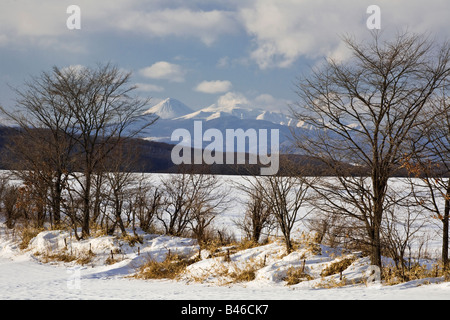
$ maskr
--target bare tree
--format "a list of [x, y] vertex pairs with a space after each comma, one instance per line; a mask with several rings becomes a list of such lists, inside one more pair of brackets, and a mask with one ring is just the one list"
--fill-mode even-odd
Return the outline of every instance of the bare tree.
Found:
[[273, 212], [272, 208], [265, 203], [264, 198], [264, 192], [254, 186], [249, 186], [246, 184], [241, 184], [236, 187], [247, 195], [246, 210], [243, 218], [234, 222], [243, 231], [247, 238], [255, 243], [259, 243], [261, 237], [265, 232], [268, 236], [273, 229], [275, 224]]
[[130, 207], [130, 214], [133, 195], [134, 174], [133, 169], [135, 167], [139, 152], [135, 145], [131, 143], [125, 144], [121, 140], [111, 152], [110, 156], [103, 162], [103, 167], [100, 174], [103, 173], [105, 182], [100, 184], [101, 189], [107, 189], [108, 191], [106, 198], [107, 202], [111, 204], [110, 206], [113, 212], [114, 218], [113, 226], [108, 230], [108, 234], [114, 232], [115, 227], [118, 225], [123, 236], [127, 235], [123, 218], [124, 211], [126, 206]]
[[17, 95], [15, 111], [8, 111], [0, 106], [0, 110], [10, 120], [20, 128], [9, 145], [11, 155], [14, 160], [13, 166], [16, 170], [15, 174], [24, 180], [32, 183], [35, 179], [45, 183], [48, 189], [48, 199], [52, 224], [59, 224], [61, 216], [61, 209], [62, 195], [68, 176], [68, 172], [73, 168], [71, 155], [74, 145], [73, 135], [75, 129], [70, 123], [70, 115], [65, 107], [66, 102], [64, 96], [64, 92], [56, 85], [54, 74], [43, 72], [40, 76], [32, 78], [26, 82], [24, 89], [14, 89]]
[[19, 192], [18, 187], [10, 185], [5, 185], [3, 190], [1, 202], [2, 202], [2, 212], [4, 212], [6, 220], [5, 222], [7, 227], [13, 229], [20, 215], [18, 209], [17, 204], [19, 200]]
[[[43, 143], [36, 144], [39, 157], [28, 160], [26, 151], [23, 147], [19, 153], [23, 159], [27, 159], [26, 168], [34, 171], [35, 174], [48, 173], [40, 180], [51, 181], [53, 199], [52, 203], [55, 220], [59, 219], [61, 203], [61, 195], [69, 174], [78, 181], [78, 187], [71, 190], [79, 192], [82, 202], [82, 215], [81, 224], [83, 237], [89, 235], [92, 210], [97, 207], [92, 204], [93, 179], [98, 176], [103, 162], [121, 141], [134, 137], [145, 128], [152, 124], [156, 119], [148, 116], [145, 122], [139, 122], [148, 102], [131, 95], [135, 87], [128, 85], [131, 73], [124, 73], [114, 66], [108, 64], [97, 68], [73, 67], [61, 69], [54, 67], [51, 73], [46, 72], [27, 83], [23, 91], [18, 91], [18, 105], [24, 111], [17, 114], [1, 109], [8, 117], [16, 122], [27, 136]], [[43, 134], [39, 136], [40, 131], [32, 129], [43, 130]], [[83, 174], [73, 174], [76, 170]]]
[[353, 250], [361, 250], [364, 245], [360, 240], [360, 230], [363, 229], [358, 221], [347, 217], [339, 216], [332, 214], [321, 209], [319, 204], [315, 201], [310, 202], [314, 208], [314, 209], [305, 221], [306, 224], [309, 231], [315, 233], [315, 240], [320, 244], [324, 244], [333, 248]]
[[[399, 206], [395, 209], [402, 211], [399, 213], [394, 210], [387, 210], [383, 220], [382, 236], [383, 246], [388, 255], [393, 259], [404, 280], [406, 280], [406, 268], [411, 266], [412, 245], [422, 237], [422, 232], [425, 225], [423, 210], [417, 205], [412, 205], [408, 203], [403, 207]], [[409, 259], [407, 259], [407, 254], [409, 251]]]
[[446, 44], [439, 47], [427, 39], [417, 35], [401, 34], [391, 41], [382, 41], [378, 33], [374, 33], [370, 44], [359, 43], [347, 36], [344, 41], [352, 53], [352, 57], [344, 62], [339, 62], [329, 59], [319, 69], [313, 70], [311, 75], [299, 81], [297, 86], [298, 102], [291, 107], [293, 116], [311, 129], [306, 135], [294, 132], [295, 144], [305, 153], [321, 161], [337, 178], [334, 186], [324, 179], [313, 188], [327, 201], [331, 213], [346, 216], [351, 216], [363, 222], [366, 229], [367, 240], [370, 244], [370, 255], [372, 264], [381, 267], [381, 223], [386, 208], [390, 200], [387, 194], [389, 178], [396, 174], [400, 167], [402, 157], [411, 152], [409, 140], [417, 137], [412, 134], [421, 119], [424, 108], [449, 75], [450, 46]]
[[179, 236], [183, 234], [187, 227], [191, 218], [191, 197], [189, 193], [192, 192], [189, 182], [190, 176], [189, 174], [180, 174], [178, 175], [171, 175], [163, 179], [161, 183], [163, 195], [163, 211], [159, 212], [157, 218], [162, 224], [167, 235]]
[[442, 231], [442, 252], [441, 254], [443, 267], [446, 272], [449, 268], [449, 228], [450, 206], [450, 105], [448, 96], [444, 88], [441, 95], [432, 101], [427, 109], [427, 121], [419, 128], [424, 134], [424, 138], [415, 144], [415, 153], [404, 159], [404, 164], [412, 178], [410, 181], [416, 201], [425, 209], [437, 220], [441, 223]]
[[188, 173], [184, 172], [176, 175], [172, 175], [162, 181], [162, 195], [163, 211], [158, 214], [157, 219], [163, 224], [166, 234], [177, 236], [181, 236], [189, 228], [193, 231], [200, 243], [204, 240], [205, 231], [217, 214], [221, 212], [225, 206], [226, 202], [226, 193], [220, 189], [218, 178], [212, 175]]
[[200, 245], [204, 245], [208, 240], [208, 231], [214, 219], [227, 208], [229, 201], [227, 196], [227, 192], [223, 187], [216, 176], [203, 174], [192, 176], [192, 187], [191, 200], [192, 214], [189, 222], [190, 228], [194, 235]]
[[265, 201], [266, 205], [270, 206], [272, 210], [279, 228], [283, 234], [287, 253], [291, 252], [293, 248], [291, 237], [291, 233], [298, 220], [306, 216], [307, 212], [301, 217], [301, 211], [305, 206], [309, 187], [307, 182], [303, 178], [295, 177], [285, 177], [272, 176], [263, 178], [264, 182], [264, 187]]
[[128, 85], [131, 73], [123, 73], [119, 69], [108, 64], [94, 69], [87, 68], [63, 70], [55, 69], [54, 72], [65, 95], [71, 118], [71, 126], [77, 128], [77, 133], [74, 138], [78, 149], [79, 168], [83, 173], [82, 179], [77, 180], [81, 187], [81, 194], [83, 201], [83, 217], [82, 228], [83, 236], [89, 235], [89, 227], [91, 212], [91, 193], [93, 176], [100, 168], [104, 160], [120, 142], [125, 139], [134, 137], [145, 128], [153, 123], [154, 119], [144, 124], [136, 125], [138, 120], [142, 115], [148, 100], [143, 100], [129, 96], [135, 87]]
[[306, 178], [299, 176], [263, 176], [259, 177], [252, 177], [247, 179], [247, 184], [251, 186], [251, 189], [256, 190], [260, 193], [260, 199], [265, 207], [269, 207], [278, 228], [281, 232], [283, 236], [287, 253], [289, 253], [293, 250], [293, 246], [291, 234], [295, 224], [305, 217], [309, 212], [302, 212], [308, 199], [309, 183]]
[[133, 209], [133, 213], [136, 217], [139, 223], [140, 228], [145, 231], [148, 232], [152, 231], [154, 221], [162, 209], [162, 192], [159, 187], [153, 186], [143, 185], [141, 182], [135, 190], [134, 194]]

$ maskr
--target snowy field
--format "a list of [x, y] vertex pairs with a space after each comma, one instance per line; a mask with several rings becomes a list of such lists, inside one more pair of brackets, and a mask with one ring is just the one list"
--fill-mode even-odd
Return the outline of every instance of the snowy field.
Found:
[[[128, 258], [121, 262], [111, 266], [75, 266], [45, 264], [37, 261], [29, 252], [20, 254], [16, 250], [10, 243], [3, 241], [1, 245], [0, 272], [0, 299], [48, 299], [52, 300], [81, 299], [162, 300], [291, 300], [312, 299], [316, 300], [341, 299], [347, 300], [365, 299], [450, 299], [450, 283], [420, 285], [422, 281], [412, 282], [394, 286], [371, 285], [373, 286], [358, 285], [329, 289], [306, 286], [287, 286], [281, 282], [264, 279], [262, 274], [253, 281], [244, 284], [218, 285], [211, 283], [197, 283], [186, 280], [181, 281], [167, 280], [139, 280], [126, 277], [134, 271], [132, 264], [133, 258]], [[349, 277], [356, 276], [362, 274], [361, 267], [356, 267], [343, 273]], [[314, 264], [313, 259], [308, 259], [307, 264]], [[265, 274], [271, 274], [267, 269]]]
[[[289, 255], [283, 254], [285, 248], [281, 242], [275, 241], [264, 246], [233, 252], [225, 262], [223, 256], [210, 257], [203, 249], [201, 260], [189, 266], [179, 280], [143, 280], [130, 277], [147, 258], [162, 261], [170, 253], [193, 257], [198, 254], [198, 246], [193, 239], [143, 234], [143, 243], [132, 246], [116, 237], [105, 236], [79, 241], [72, 240], [70, 232], [60, 231], [46, 231], [33, 238], [27, 250], [19, 250], [19, 240], [0, 220], [0, 299], [51, 299], [72, 300], [76, 299], [169, 300], [315, 300], [342, 299], [346, 300], [369, 299], [395, 300], [400, 299], [450, 299], [450, 283], [438, 278], [425, 279], [392, 286], [364, 283], [369, 265], [368, 259], [354, 254], [341, 254], [325, 246], [310, 247], [306, 242]], [[224, 187], [230, 188], [237, 201], [224, 215], [217, 219], [217, 226], [236, 229], [232, 220], [243, 214], [243, 204], [236, 199], [244, 197], [233, 190], [231, 179], [240, 178], [222, 178]], [[43, 256], [63, 252], [80, 253], [93, 252], [94, 259], [84, 265], [58, 262], [42, 263]], [[321, 272], [331, 264], [347, 258], [353, 259], [351, 265], [340, 275], [320, 276]], [[313, 278], [288, 286], [285, 280], [291, 268], [302, 268]], [[256, 266], [253, 281], [232, 282], [230, 275]], [[327, 288], [329, 284], [339, 283], [343, 277], [347, 285], [337, 288]], [[439, 241], [431, 241], [434, 246], [439, 249]], [[300, 223], [296, 229], [298, 234], [302, 228]], [[111, 264], [107, 264], [108, 258], [113, 260]]]

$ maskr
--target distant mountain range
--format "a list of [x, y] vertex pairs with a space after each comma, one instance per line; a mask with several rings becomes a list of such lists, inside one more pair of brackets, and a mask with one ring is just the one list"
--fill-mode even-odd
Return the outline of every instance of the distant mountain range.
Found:
[[[171, 141], [172, 132], [177, 129], [187, 129], [194, 137], [194, 121], [202, 121], [203, 132], [209, 129], [217, 129], [225, 136], [227, 129], [241, 129], [245, 131], [252, 129], [256, 130], [265, 129], [269, 132], [273, 129], [279, 129], [280, 150], [289, 148], [292, 135], [291, 130], [304, 130], [300, 124], [289, 116], [279, 113], [256, 108], [250, 108], [247, 106], [237, 105], [230, 107], [222, 107], [214, 104], [205, 108], [195, 111], [180, 101], [173, 98], [167, 98], [149, 109], [145, 112], [142, 121], [146, 121], [145, 117], [151, 115], [157, 115], [159, 118], [157, 122], [148, 128], [142, 133], [141, 137], [151, 141], [155, 141], [178, 145], [178, 141]], [[203, 147], [207, 147], [208, 143], [204, 143]], [[248, 152], [253, 151], [249, 148]]]
[[[308, 131], [301, 123], [284, 114], [265, 110], [257, 108], [252, 108], [246, 105], [238, 105], [222, 107], [215, 104], [196, 111], [195, 111], [179, 100], [172, 98], [168, 98], [149, 108], [135, 124], [138, 127], [154, 119], [155, 115], [159, 117], [158, 121], [143, 131], [139, 137], [149, 141], [168, 143], [174, 145], [180, 142], [171, 140], [172, 133], [177, 129], [185, 129], [191, 133], [192, 138], [194, 135], [194, 121], [202, 121], [203, 132], [209, 129], [217, 129], [225, 136], [227, 129], [241, 129], [245, 131], [252, 129], [256, 130], [265, 129], [269, 132], [273, 129], [279, 129], [279, 134], [280, 150], [286, 150], [291, 144], [292, 130], [304, 130]], [[0, 118], [0, 126], [15, 126], [10, 121]], [[209, 143], [205, 143], [202, 147], [206, 147]], [[131, 133], [134, 128], [129, 128]], [[248, 152], [252, 152], [249, 148]]]
[[146, 115], [150, 113], [158, 115], [161, 119], [182, 120], [201, 120], [208, 121], [225, 117], [234, 117], [240, 120], [257, 120], [268, 121], [277, 124], [289, 126], [294, 126], [298, 124], [289, 116], [279, 113], [256, 108], [248, 108], [247, 106], [239, 105], [221, 107], [215, 104], [212, 105], [197, 111], [194, 111], [183, 103], [173, 98], [167, 98], [145, 112]]
[[161, 119], [173, 119], [189, 114], [194, 111], [183, 103], [175, 99], [171, 98], [167, 98], [161, 102], [146, 111], [144, 114], [153, 114], [157, 115]]
[[[154, 119], [156, 114], [159, 119], [140, 133], [138, 137], [151, 144], [144, 143], [141, 147], [146, 149], [144, 158], [156, 160], [156, 168], [149, 169], [157, 171], [161, 168], [164, 172], [174, 165], [170, 160], [170, 151], [174, 145], [180, 144], [181, 139], [172, 141], [172, 135], [176, 129], [182, 129], [190, 134], [190, 140], [183, 139], [182, 143], [192, 148], [203, 149], [211, 145], [212, 140], [202, 139], [205, 132], [210, 129], [215, 129], [214, 132], [220, 132], [224, 138], [228, 130], [235, 130], [241, 129], [246, 133], [252, 131], [257, 133], [258, 142], [253, 143], [247, 138], [236, 137], [231, 148], [226, 148], [227, 141], [223, 140], [222, 149], [213, 149], [217, 152], [238, 153], [251, 153], [264, 152], [268, 155], [273, 152], [292, 153], [292, 130], [305, 130], [309, 132], [290, 117], [280, 113], [250, 107], [246, 105], [223, 106], [217, 105], [212, 105], [199, 110], [195, 111], [182, 102], [172, 98], [168, 98], [146, 110], [132, 128], [128, 128], [131, 132]], [[271, 148], [273, 130], [278, 130], [279, 136], [278, 151]], [[201, 146], [194, 143], [194, 139], [198, 137], [198, 131], [193, 130], [201, 122]], [[260, 151], [260, 142], [262, 138], [266, 139], [267, 150]], [[239, 149], [237, 145], [245, 139], [245, 150]], [[13, 125], [6, 121], [2, 121], [5, 130]], [[2, 147], [9, 138], [9, 130], [4, 139], [0, 143]], [[267, 133], [264, 137], [261, 133]]]

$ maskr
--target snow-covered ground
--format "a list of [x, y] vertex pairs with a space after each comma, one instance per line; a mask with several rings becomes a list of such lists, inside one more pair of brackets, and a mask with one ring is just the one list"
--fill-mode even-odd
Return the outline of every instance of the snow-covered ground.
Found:
[[[146, 259], [163, 261], [169, 253], [192, 257], [198, 256], [198, 246], [192, 239], [155, 235], [141, 233], [142, 242], [131, 245], [125, 240], [110, 236], [102, 236], [76, 242], [69, 231], [44, 231], [32, 240], [26, 250], [19, 250], [20, 239], [0, 222], [0, 299], [117, 299], [134, 300], [139, 299], [162, 300], [264, 300], [335, 299], [450, 299], [450, 283], [438, 278], [420, 280], [393, 286], [374, 284], [365, 284], [368, 276], [369, 260], [356, 254], [343, 254], [325, 246], [312, 246], [310, 241], [304, 240], [295, 251], [286, 256], [282, 242], [273, 241], [263, 246], [242, 250], [231, 249], [228, 257], [225, 248], [220, 255], [211, 256], [208, 251], [202, 250], [200, 260], [188, 267], [178, 280], [144, 280], [130, 277]], [[321, 272], [330, 265], [346, 258], [351, 258], [353, 262], [342, 274], [342, 279], [348, 284], [342, 287], [326, 288], [341, 283], [340, 275], [321, 276]], [[78, 257], [91, 256], [82, 266], [76, 262], [42, 262], [56, 254], [70, 254]], [[232, 219], [240, 214], [242, 206], [237, 204], [217, 222], [223, 227], [233, 227]], [[290, 270], [300, 270], [312, 277], [296, 284], [287, 285], [286, 278]], [[232, 276], [248, 270], [253, 276], [251, 281], [236, 282]]]
[[350, 300], [365, 299], [450, 299], [450, 284], [446, 283], [421, 286], [414, 284], [407, 284], [390, 287], [382, 287], [378, 286], [370, 287], [360, 286], [329, 289], [303, 289], [288, 287], [281, 285], [264, 285], [256, 281], [245, 285], [219, 286], [171, 281], [167, 280], [142, 280], [128, 279], [113, 274], [105, 275], [100, 268], [88, 268], [81, 270], [81, 277], [79, 286], [73, 283], [73, 271], [68, 268], [42, 264], [25, 259], [17, 259], [13, 260], [0, 258], [0, 299], [43, 299], [47, 300], [60, 299], [115, 299], [134, 300], [139, 299], [162, 300], [283, 300], [318, 299], [322, 300], [333, 299], [346, 299]]
[[[299, 267], [305, 257], [305, 270], [312, 274], [318, 274], [329, 262], [334, 260], [331, 255], [323, 252], [317, 255], [301, 249], [283, 258], [283, 246], [276, 242], [261, 247], [244, 250], [231, 255], [231, 262], [223, 262], [223, 257], [204, 259], [188, 267], [187, 273], [178, 280], [144, 280], [128, 277], [135, 272], [139, 262], [149, 256], [157, 260], [163, 260], [169, 249], [173, 252], [196, 255], [197, 246], [192, 240], [160, 236], [147, 236], [137, 254], [137, 246], [131, 247], [111, 237], [103, 237], [89, 240], [79, 243], [64, 242], [68, 234], [58, 231], [48, 231], [41, 234], [32, 241], [28, 250], [20, 251], [11, 236], [3, 236], [0, 245], [0, 299], [119, 299], [134, 300], [138, 299], [163, 300], [267, 300], [332, 299], [450, 299], [450, 283], [443, 283], [422, 285], [426, 281], [416, 281], [394, 286], [389, 286], [357, 284], [339, 288], [326, 289], [323, 284], [338, 279], [338, 275], [326, 277], [289, 286], [282, 280], [290, 266]], [[93, 260], [83, 266], [73, 263], [44, 263], [40, 261], [45, 253], [55, 253], [62, 250], [82, 251], [92, 249], [95, 256]], [[221, 277], [214, 276], [208, 270], [216, 271], [225, 268], [240, 268], [261, 262], [265, 255], [267, 264], [256, 271], [256, 275], [254, 281], [239, 283], [230, 283], [225, 275]], [[362, 277], [368, 265], [367, 259], [356, 260], [342, 275], [350, 282]], [[111, 250], [116, 253], [116, 263], [109, 265], [103, 264], [110, 255]], [[441, 279], [428, 279], [427, 283], [437, 281]]]

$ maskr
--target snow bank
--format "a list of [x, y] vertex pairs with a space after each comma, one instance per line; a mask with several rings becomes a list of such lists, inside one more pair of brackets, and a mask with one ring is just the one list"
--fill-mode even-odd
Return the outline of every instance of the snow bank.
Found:
[[[168, 254], [179, 255], [190, 258], [198, 256], [200, 248], [194, 239], [148, 234], [142, 232], [138, 233], [139, 241], [131, 243], [126, 239], [115, 236], [100, 236], [77, 241], [71, 232], [58, 230], [40, 232], [36, 237], [31, 240], [28, 247], [24, 252], [20, 252], [17, 245], [12, 240], [0, 241], [0, 256], [9, 257], [25, 255], [30, 259], [66, 268], [77, 267], [90, 267], [96, 270], [90, 277], [98, 278], [119, 277], [128, 276], [136, 272], [139, 267], [149, 259], [160, 262], [164, 261]], [[239, 250], [235, 247], [225, 247], [213, 255], [206, 250], [202, 250], [200, 260], [188, 266], [186, 270], [179, 280], [185, 283], [203, 283], [219, 285], [227, 285], [238, 283], [286, 286], [286, 278], [291, 270], [301, 270], [311, 279], [292, 286], [305, 287], [313, 287], [325, 279], [339, 279], [340, 275], [332, 275], [328, 277], [321, 277], [321, 272], [331, 264], [342, 259], [345, 255], [335, 256], [330, 248], [319, 246], [313, 250], [310, 244], [303, 244], [293, 252], [287, 255], [282, 241], [275, 241], [268, 244], [244, 250]], [[367, 258], [357, 259], [357, 260], [342, 273], [346, 280], [361, 282], [362, 276], [369, 266]]]
[[177, 254], [185, 256], [191, 256], [197, 253], [199, 248], [194, 239], [180, 238], [141, 233], [138, 235], [140, 242], [133, 242], [132, 244], [126, 239], [114, 236], [106, 236], [94, 237], [83, 240], [77, 241], [72, 234], [66, 231], [46, 231], [40, 233], [30, 241], [27, 251], [31, 256], [38, 260], [52, 264], [67, 267], [77, 267], [81, 266], [94, 268], [98, 271], [90, 276], [96, 278], [129, 276], [135, 272], [139, 266], [149, 259], [159, 261], [163, 261], [167, 254]]
[[[367, 271], [370, 265], [370, 259], [359, 257], [353, 254], [343, 254], [336, 256], [331, 248], [324, 246], [318, 246], [314, 249], [308, 244], [301, 245], [297, 250], [286, 255], [284, 245], [280, 240], [266, 245], [240, 251], [229, 255], [223, 254], [219, 256], [204, 259], [189, 266], [182, 278], [183, 280], [218, 285], [227, 285], [239, 283], [245, 283], [245, 285], [278, 286], [287, 286], [287, 278], [291, 272], [299, 272], [304, 275], [299, 279], [298, 284], [288, 286], [292, 288], [315, 288], [332, 283], [338, 285], [342, 282], [341, 278], [347, 283], [364, 284], [367, 277]], [[342, 271], [328, 276], [321, 276], [324, 270], [334, 263], [338, 263], [344, 259], [351, 259], [352, 263]], [[239, 272], [248, 274], [253, 273], [250, 280], [240, 282], [237, 276]]]
[[[199, 247], [193, 239], [154, 235], [139, 233], [141, 241], [132, 245], [124, 239], [111, 236], [104, 236], [78, 241], [67, 231], [44, 231], [31, 240], [28, 249], [20, 251], [18, 245], [19, 241], [6, 232], [4, 225], [0, 221], [0, 298], [9, 299], [152, 299], [330, 299], [338, 297], [342, 299], [448, 299], [450, 295], [450, 283], [438, 283], [441, 279], [434, 278], [418, 280], [394, 286], [375, 286], [367, 287], [364, 283], [370, 263], [369, 259], [357, 255], [337, 253], [324, 246], [312, 248], [310, 244], [302, 244], [293, 252], [287, 255], [282, 242], [276, 241], [263, 246], [242, 250], [233, 247], [223, 248], [215, 257], [205, 250], [202, 251], [202, 259], [188, 267], [182, 277], [176, 281], [162, 280], [140, 280], [128, 278], [147, 259], [162, 261], [169, 253], [193, 257], [198, 255]], [[35, 262], [44, 260], [45, 256], [69, 254], [68, 253], [83, 255], [92, 251], [92, 259], [83, 265], [73, 261], [68, 262], [54, 261], [44, 264]], [[353, 262], [340, 273], [333, 274], [325, 277], [321, 276], [322, 272], [331, 265], [351, 257]], [[301, 270], [309, 276], [292, 285], [287, 285], [286, 278], [291, 270]], [[245, 280], [236, 280], [236, 275], [240, 272], [252, 277]], [[329, 284], [334, 288], [326, 290], [316, 290], [325, 287]], [[340, 288], [341, 278], [345, 280], [346, 286]], [[78, 277], [78, 285], [73, 285], [74, 276]]]

